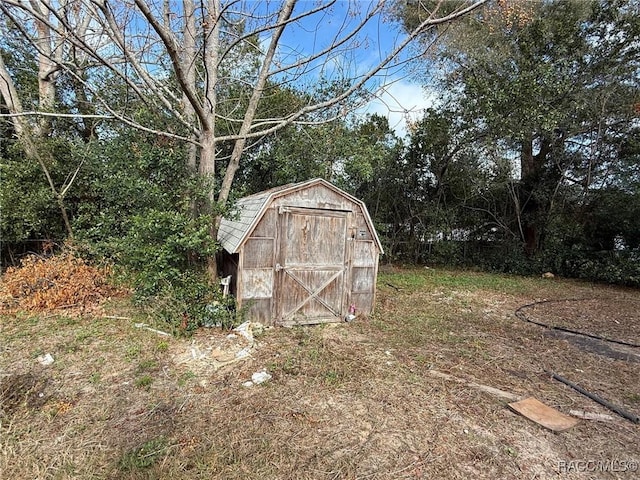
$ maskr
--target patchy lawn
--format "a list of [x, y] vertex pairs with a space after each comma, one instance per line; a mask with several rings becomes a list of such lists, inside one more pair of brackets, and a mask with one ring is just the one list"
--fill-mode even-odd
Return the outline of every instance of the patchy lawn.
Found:
[[[229, 339], [216, 329], [202, 329], [189, 339], [170, 338], [135, 326], [140, 321], [162, 330], [118, 299], [93, 316], [69, 317], [47, 314], [34, 317], [19, 314], [1, 317], [0, 370], [0, 470], [3, 478], [75, 479], [201, 479], [270, 479], [537, 478], [636, 478], [640, 454], [640, 428], [552, 378], [544, 370], [557, 373], [634, 414], [640, 415], [640, 348], [591, 340], [525, 322], [529, 320], [636, 344], [640, 343], [640, 292], [555, 279], [533, 279], [444, 270], [384, 268], [379, 277], [377, 311], [371, 318], [338, 325], [266, 330], [258, 338], [250, 358], [228, 365], [196, 357], [202, 352], [212, 352]], [[471, 382], [495, 388], [522, 398], [532, 396], [564, 413], [575, 410], [612, 415], [608, 421], [583, 420], [571, 430], [556, 434], [508, 410], [505, 398], [467, 384]], [[268, 382], [248, 388], [241, 385], [264, 368], [273, 376]], [[48, 353], [55, 359], [49, 366], [40, 363]], [[515, 317], [516, 308], [533, 303], [520, 311], [525, 319]]]

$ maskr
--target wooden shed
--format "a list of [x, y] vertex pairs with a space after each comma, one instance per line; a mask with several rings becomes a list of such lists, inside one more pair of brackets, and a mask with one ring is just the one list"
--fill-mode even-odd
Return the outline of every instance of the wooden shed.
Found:
[[355, 313], [369, 314], [373, 310], [379, 257], [382, 247], [364, 203], [323, 179], [316, 179], [283, 186], [239, 199], [233, 218], [222, 220], [217, 238], [224, 250], [220, 258], [224, 276], [231, 275], [231, 291], [235, 296], [238, 307], [247, 310], [250, 319], [273, 325], [292, 325], [343, 321], [355, 308]]

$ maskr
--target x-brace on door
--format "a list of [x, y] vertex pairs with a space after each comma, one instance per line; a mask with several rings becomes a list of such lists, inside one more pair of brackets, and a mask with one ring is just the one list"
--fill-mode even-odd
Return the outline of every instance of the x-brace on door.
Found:
[[278, 262], [275, 269], [278, 289], [276, 310], [279, 321], [284, 324], [318, 323], [340, 320], [345, 316], [345, 288], [348, 272], [347, 257], [348, 253], [347, 234], [349, 211], [285, 207], [281, 207], [278, 214], [279, 232], [279, 249]]

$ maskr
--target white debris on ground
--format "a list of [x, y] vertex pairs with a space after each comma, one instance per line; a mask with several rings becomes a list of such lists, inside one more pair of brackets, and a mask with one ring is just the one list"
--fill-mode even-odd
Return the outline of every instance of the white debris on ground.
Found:
[[257, 322], [251, 322], [247, 321], [237, 327], [230, 333], [226, 335], [220, 333], [216, 335], [213, 331], [209, 336], [193, 339], [186, 349], [182, 346], [180, 351], [172, 356], [176, 364], [186, 365], [195, 373], [203, 373], [207, 371], [216, 371], [223, 367], [250, 358], [252, 350], [256, 347], [255, 335], [261, 333], [264, 329], [263, 325]]
[[250, 387], [261, 384], [271, 379], [272, 375], [267, 372], [265, 368], [261, 371], [253, 373], [251, 380], [247, 381], [242, 384], [245, 387]]
[[165, 336], [171, 336], [171, 334], [149, 327], [148, 324], [144, 323], [135, 323], [134, 326], [136, 328], [142, 328], [160, 335]]
[[52, 355], [50, 353], [46, 353], [46, 354], [38, 356], [37, 359], [40, 364], [44, 366], [48, 366], [54, 363], [54, 359]]
[[[254, 342], [254, 332], [257, 334], [261, 333], [263, 329], [262, 325], [256, 322], [247, 321], [243, 323], [234, 329], [233, 332], [236, 332], [250, 342]], [[235, 334], [231, 333], [230, 336]]]

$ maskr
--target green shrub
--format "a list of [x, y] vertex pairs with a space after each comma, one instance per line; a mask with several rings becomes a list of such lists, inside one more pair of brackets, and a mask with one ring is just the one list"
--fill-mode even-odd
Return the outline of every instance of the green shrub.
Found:
[[[206, 323], [208, 317], [207, 306], [221, 297], [218, 286], [210, 284], [204, 271], [207, 257], [215, 255], [216, 246], [210, 234], [211, 216], [194, 217], [188, 213], [150, 209], [141, 214], [132, 216], [127, 234], [123, 238], [111, 242], [109, 248], [116, 262], [118, 275], [121, 281], [134, 287], [134, 303], [143, 307], [152, 315], [170, 325], [174, 333], [185, 334]], [[225, 320], [224, 325], [230, 324], [232, 320]]]
[[174, 285], [179, 289], [184, 285], [193, 281], [193, 277], [185, 278], [186, 273], [203, 264], [206, 258], [215, 254], [215, 244], [210, 234], [211, 217], [201, 216], [194, 218], [188, 213], [152, 209], [131, 218], [131, 228], [116, 246], [118, 265], [123, 268], [135, 286], [137, 296], [141, 298], [154, 296], [165, 290], [167, 285]]
[[235, 298], [232, 296], [223, 297], [220, 294], [216, 299], [210, 302], [205, 306], [205, 310], [203, 318], [203, 325], [209, 327], [220, 327], [224, 329], [231, 329], [240, 324], [242, 320], [242, 312], [237, 311], [236, 307]]

